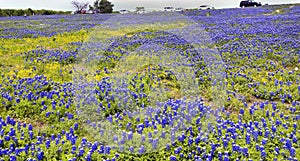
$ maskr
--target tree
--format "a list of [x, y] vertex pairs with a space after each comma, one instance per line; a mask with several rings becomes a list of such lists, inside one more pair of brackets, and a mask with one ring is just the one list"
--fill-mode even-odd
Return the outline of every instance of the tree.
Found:
[[136, 11], [141, 11], [146, 9], [143, 7], [136, 7]]
[[90, 5], [89, 6], [89, 11], [95, 10], [94, 9], [94, 7]]
[[13, 16], [13, 10], [9, 9], [7, 10], [5, 10], [5, 14], [10, 17], [11, 16]]
[[145, 12], [145, 8], [143, 7], [136, 7], [136, 13], [140, 13], [143, 12], [141, 13]]
[[101, 0], [99, 3], [99, 0], [96, 0], [94, 3], [94, 8], [99, 10], [101, 14], [102, 13], [112, 13], [113, 11], [113, 9], [114, 5], [110, 2], [107, 0]]
[[17, 10], [16, 9], [16, 13], [17, 15], [15, 16], [23, 16], [25, 13], [25, 11], [21, 9]]
[[79, 2], [75, 0], [70, 3], [74, 6], [75, 9], [76, 7], [78, 13], [79, 11], [80, 13], [88, 7], [89, 3], [85, 2]]
[[34, 15], [36, 13], [30, 8], [28, 8], [26, 12], [29, 14], [27, 15]]

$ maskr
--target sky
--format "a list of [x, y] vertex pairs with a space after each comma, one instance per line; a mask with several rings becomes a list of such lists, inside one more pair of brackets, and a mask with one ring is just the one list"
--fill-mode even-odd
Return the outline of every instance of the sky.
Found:
[[[201, 5], [210, 5], [216, 8], [233, 8], [238, 7], [240, 0], [110, 0], [114, 5], [114, 10], [119, 10], [123, 9], [134, 10], [138, 6], [143, 6], [147, 10], [162, 10], [166, 6], [178, 7], [189, 8], [196, 8]], [[36, 9], [44, 9], [59, 10], [70, 11], [74, 10], [71, 4], [71, 0], [0, 0], [0, 8], [4, 9], [8, 8], [11, 9], [25, 9], [29, 8]], [[300, 0], [257, 0], [264, 4], [279, 4], [296, 3], [300, 3]], [[92, 5], [94, 0], [77, 0], [83, 2], [90, 2]]]

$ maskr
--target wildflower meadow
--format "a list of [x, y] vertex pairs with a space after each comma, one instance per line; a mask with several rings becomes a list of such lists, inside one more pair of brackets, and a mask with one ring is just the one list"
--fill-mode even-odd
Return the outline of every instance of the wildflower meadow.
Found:
[[155, 12], [143, 14], [114, 14], [58, 15], [21, 17], [0, 17], [0, 160], [26, 160], [31, 161], [54, 160], [71, 161], [90, 160], [104, 160], [108, 161], [123, 160], [162, 160], [179, 161], [183, 160], [228, 161], [283, 160], [300, 161], [300, 5], [270, 5], [261, 7], [206, 10], [196, 10], [185, 12]]

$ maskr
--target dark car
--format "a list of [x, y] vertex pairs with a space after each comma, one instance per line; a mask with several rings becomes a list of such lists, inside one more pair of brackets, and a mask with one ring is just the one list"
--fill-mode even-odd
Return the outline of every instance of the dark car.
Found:
[[240, 7], [243, 7], [241, 8], [246, 7], [252, 7], [261, 6], [261, 2], [257, 2], [250, 0], [246, 1], [241, 1], [240, 3]]

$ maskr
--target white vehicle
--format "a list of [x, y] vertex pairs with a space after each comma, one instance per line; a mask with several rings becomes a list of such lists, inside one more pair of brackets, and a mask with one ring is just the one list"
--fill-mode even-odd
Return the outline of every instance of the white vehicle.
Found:
[[174, 11], [174, 8], [172, 7], [164, 7], [164, 11], [169, 11], [170, 12]]
[[90, 10], [85, 13], [87, 14], [94, 14], [93, 10]]
[[209, 5], [201, 5], [201, 7], [200, 5], [198, 9], [201, 10], [206, 10], [213, 9], [215, 8]]
[[178, 12], [182, 12], [186, 9], [182, 8], [175, 8], [175, 11]]
[[140, 10], [135, 13], [139, 14], [143, 14], [147, 12], [144, 10]]
[[127, 10], [120, 10], [120, 14], [126, 14], [131, 13]]

